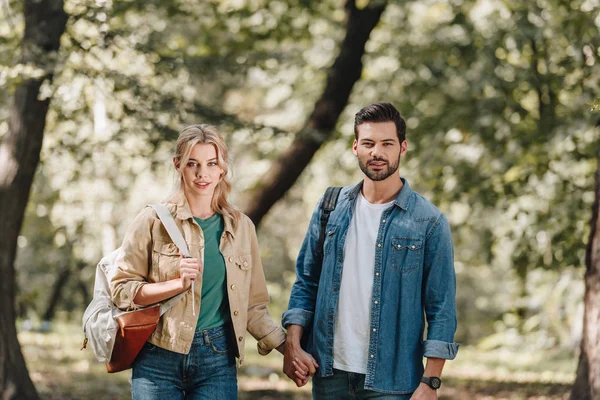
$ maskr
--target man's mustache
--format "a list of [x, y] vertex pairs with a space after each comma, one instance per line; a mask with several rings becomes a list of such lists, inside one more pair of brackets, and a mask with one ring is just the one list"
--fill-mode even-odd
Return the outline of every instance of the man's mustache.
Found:
[[367, 164], [370, 164], [374, 162], [383, 162], [388, 163], [388, 161], [386, 159], [382, 158], [372, 158], [367, 161]]

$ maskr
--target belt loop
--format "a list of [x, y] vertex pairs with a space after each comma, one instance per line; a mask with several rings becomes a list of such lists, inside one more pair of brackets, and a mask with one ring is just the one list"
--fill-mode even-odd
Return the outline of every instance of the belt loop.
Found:
[[202, 331], [203, 335], [204, 343], [206, 345], [210, 344], [210, 338], [208, 332], [208, 330], [204, 330]]

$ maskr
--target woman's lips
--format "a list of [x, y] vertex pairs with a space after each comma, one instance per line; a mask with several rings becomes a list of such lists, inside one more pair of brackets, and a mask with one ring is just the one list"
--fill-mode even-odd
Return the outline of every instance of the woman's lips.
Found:
[[209, 187], [210, 183], [204, 182], [199, 182], [195, 183], [195, 186], [201, 189], [205, 189]]

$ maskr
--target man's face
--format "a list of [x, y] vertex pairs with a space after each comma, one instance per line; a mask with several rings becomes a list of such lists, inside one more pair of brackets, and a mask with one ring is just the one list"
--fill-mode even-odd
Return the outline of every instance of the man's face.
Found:
[[367, 177], [373, 181], [382, 181], [393, 175], [398, 169], [401, 156], [406, 153], [407, 145], [406, 141], [400, 143], [396, 132], [396, 125], [392, 122], [367, 122], [357, 126], [358, 139], [354, 141], [353, 150], [358, 159], [360, 168]]

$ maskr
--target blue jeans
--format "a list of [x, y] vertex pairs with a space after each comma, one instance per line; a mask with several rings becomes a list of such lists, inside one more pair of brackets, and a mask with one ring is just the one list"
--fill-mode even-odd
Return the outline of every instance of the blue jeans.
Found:
[[387, 400], [409, 400], [412, 394], [402, 395], [394, 395], [382, 393], [364, 389], [365, 375], [363, 374], [349, 372], [333, 369], [333, 376], [326, 377], [322, 377], [317, 374], [313, 375], [313, 383], [312, 392], [313, 400], [364, 400], [368, 399]]
[[133, 365], [132, 380], [132, 398], [142, 400], [157, 400], [161, 399], [176, 400], [182, 399], [191, 400], [201, 399], [206, 400], [228, 400], [237, 398], [237, 380], [235, 358], [235, 346], [229, 325], [196, 332], [190, 352], [186, 355], [170, 351], [151, 344], [147, 342], [137, 357]]

